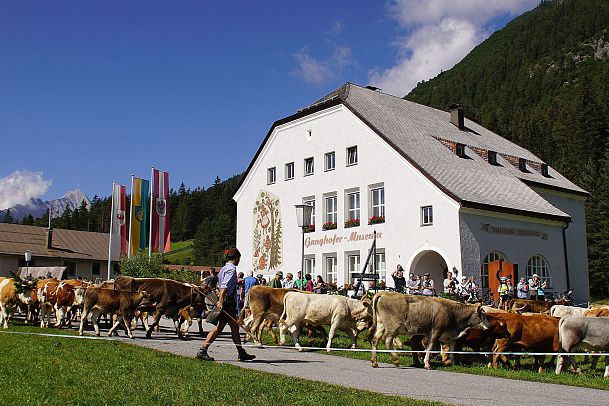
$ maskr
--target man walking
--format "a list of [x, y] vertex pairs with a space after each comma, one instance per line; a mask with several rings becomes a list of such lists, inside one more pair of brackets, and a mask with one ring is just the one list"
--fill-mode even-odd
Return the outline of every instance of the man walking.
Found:
[[205, 361], [214, 361], [214, 359], [208, 355], [208, 348], [218, 335], [224, 328], [228, 324], [230, 328], [233, 341], [237, 347], [238, 353], [238, 359], [241, 361], [248, 361], [257, 358], [253, 355], [249, 354], [243, 349], [239, 333], [239, 326], [236, 320], [237, 314], [236, 310], [237, 306], [237, 276], [236, 267], [240, 261], [241, 253], [235, 248], [229, 248], [227, 256], [228, 260], [226, 264], [221, 270], [218, 277], [219, 281], [218, 286], [220, 290], [219, 297], [216, 307], [221, 311], [217, 321], [217, 325], [209, 332], [203, 345], [196, 354], [196, 358]]

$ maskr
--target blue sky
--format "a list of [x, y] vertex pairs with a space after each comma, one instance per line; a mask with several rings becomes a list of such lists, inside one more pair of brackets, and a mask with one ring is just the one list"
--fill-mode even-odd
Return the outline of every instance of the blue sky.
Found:
[[223, 179], [244, 171], [274, 120], [287, 116], [347, 81], [364, 85], [373, 83], [389, 93], [403, 96], [417, 83], [451, 67], [491, 33], [516, 16], [536, 6], [537, 0], [405, 0], [388, 2], [334, 1], [289, 2], [285, 1], [243, 2], [79, 1], [0, 2], [0, 136], [4, 147], [0, 167], [0, 210], [33, 197], [56, 198], [79, 186], [89, 197], [110, 195], [112, 180], [129, 185], [131, 172], [148, 179], [151, 164], [169, 172], [173, 188], [184, 182], [188, 187], [209, 186], [218, 175]]

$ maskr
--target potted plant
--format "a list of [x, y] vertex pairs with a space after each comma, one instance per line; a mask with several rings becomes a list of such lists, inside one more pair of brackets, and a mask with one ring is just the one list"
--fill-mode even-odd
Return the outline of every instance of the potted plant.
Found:
[[385, 221], [385, 216], [373, 216], [369, 219], [368, 224], [371, 225], [375, 224], [384, 223]]
[[356, 227], [360, 225], [360, 220], [358, 219], [350, 219], [346, 221], [344, 227], [347, 228]]
[[315, 224], [311, 224], [311, 225], [304, 227], [304, 232], [307, 233], [315, 232]]
[[325, 232], [325, 230], [330, 230], [337, 229], [337, 223], [335, 222], [327, 222], [323, 224], [322, 228]]

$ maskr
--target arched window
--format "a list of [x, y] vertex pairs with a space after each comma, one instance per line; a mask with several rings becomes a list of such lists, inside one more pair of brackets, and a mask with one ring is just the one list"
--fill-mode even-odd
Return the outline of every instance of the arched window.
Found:
[[549, 265], [544, 257], [540, 255], [534, 255], [528, 260], [526, 268], [526, 276], [527, 280], [532, 278], [533, 274], [537, 274], [541, 280], [547, 282], [547, 287], [550, 288], [552, 284]]
[[488, 265], [492, 262], [500, 259], [507, 262], [505, 255], [497, 251], [493, 251], [486, 256], [483, 261], [481, 272], [481, 282], [482, 288], [489, 288], [489, 280]]

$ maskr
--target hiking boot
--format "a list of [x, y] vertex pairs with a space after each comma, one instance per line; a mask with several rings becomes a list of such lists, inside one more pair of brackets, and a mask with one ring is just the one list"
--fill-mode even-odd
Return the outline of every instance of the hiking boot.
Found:
[[255, 359], [256, 357], [255, 355], [249, 354], [242, 348], [238, 350], [238, 360], [241, 361], [250, 361]]
[[214, 361], [214, 358], [209, 356], [206, 348], [200, 348], [196, 355], [196, 358], [203, 361]]

